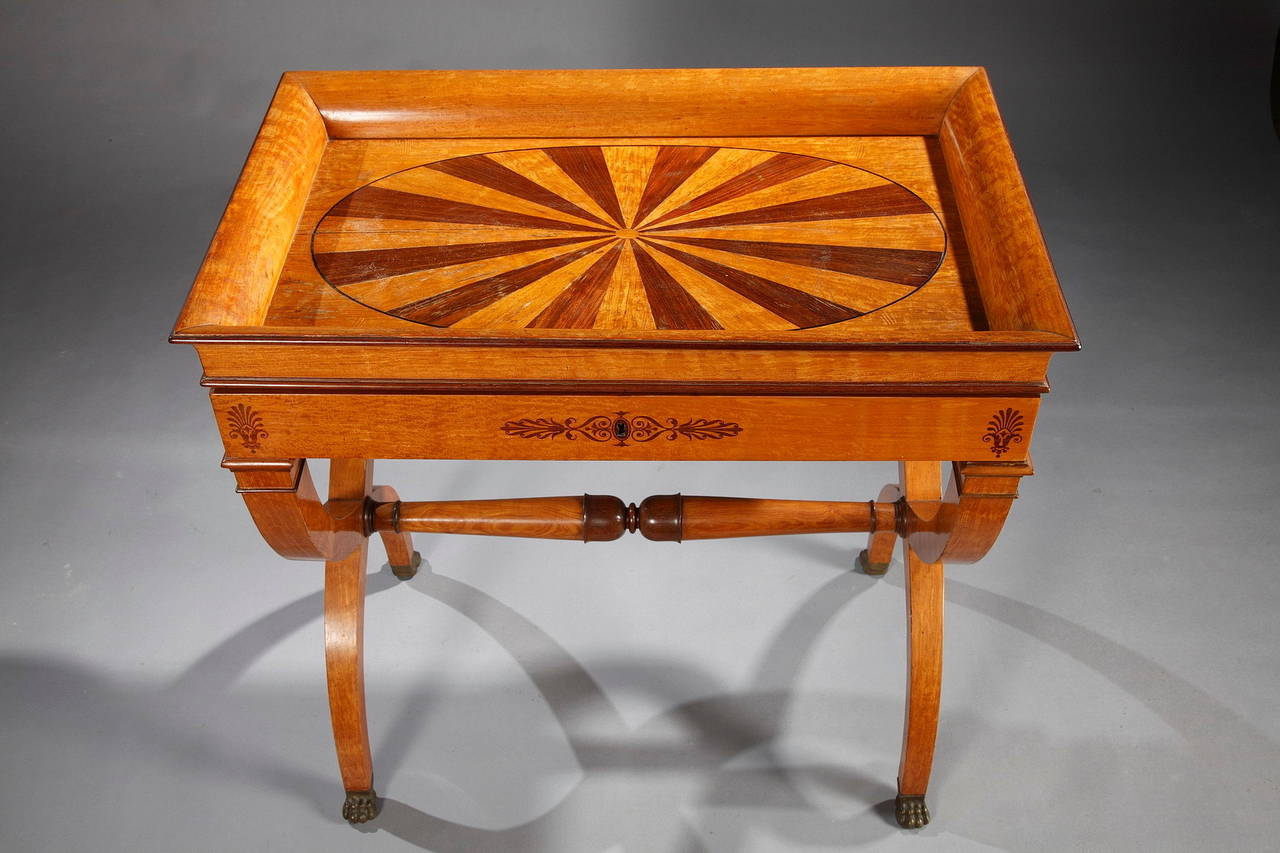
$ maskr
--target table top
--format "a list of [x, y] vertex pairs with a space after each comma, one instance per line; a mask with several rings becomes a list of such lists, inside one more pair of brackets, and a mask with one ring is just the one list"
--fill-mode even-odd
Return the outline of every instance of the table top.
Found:
[[198, 344], [313, 343], [615, 347], [984, 349], [1049, 353], [1079, 346], [982, 69], [923, 69], [705, 69], [686, 71], [436, 72], [310, 72], [286, 74], [172, 338]]

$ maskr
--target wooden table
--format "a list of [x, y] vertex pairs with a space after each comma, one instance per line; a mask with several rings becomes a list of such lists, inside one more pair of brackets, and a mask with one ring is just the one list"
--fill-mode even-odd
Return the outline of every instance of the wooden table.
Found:
[[[910, 671], [896, 817], [903, 827], [922, 827], [938, 717], [942, 640], [943, 564], [976, 561], [991, 547], [1031, 463], [1028, 456], [1051, 353], [1079, 347], [983, 69], [937, 68], [537, 71], [293, 72], [284, 75], [171, 339], [197, 349], [229, 468], [263, 537], [283, 557], [325, 561], [325, 639], [332, 721], [350, 822], [377, 815], [362, 682], [362, 624], [368, 536], [379, 533], [397, 576], [409, 578], [420, 563], [410, 533], [460, 533], [606, 541], [634, 532], [659, 541], [818, 532], [869, 532], [860, 570], [881, 575], [903, 541]], [[371, 478], [373, 458], [649, 460], [898, 460], [901, 476], [874, 500], [831, 502], [669, 495], [628, 503], [608, 495], [411, 503]], [[312, 483], [305, 460], [332, 459], [327, 501]], [[939, 464], [951, 463], [944, 490]]]

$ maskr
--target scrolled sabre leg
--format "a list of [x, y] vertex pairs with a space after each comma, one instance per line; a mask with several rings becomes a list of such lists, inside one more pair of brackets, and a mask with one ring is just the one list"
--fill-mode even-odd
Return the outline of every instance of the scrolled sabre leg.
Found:
[[[325, 563], [324, 616], [325, 653], [330, 712], [339, 767], [346, 795], [342, 817], [353, 823], [363, 823], [377, 815], [378, 801], [373, 789], [372, 758], [368, 734], [363, 673], [363, 634], [365, 583], [368, 550], [366, 540], [348, 556]], [[371, 465], [361, 460], [333, 460], [331, 464], [330, 500], [364, 499]]]
[[[414, 549], [411, 533], [394, 530], [381, 530], [379, 532], [388, 557], [388, 563], [394, 575], [401, 580], [409, 580], [415, 576], [421, 564], [421, 555]], [[389, 486], [374, 486], [370, 494], [371, 499], [378, 503], [391, 503], [399, 501], [399, 497], [395, 489]]]
[[372, 758], [368, 735], [363, 676], [363, 620], [367, 548], [362, 547], [346, 558], [326, 563], [325, 604], [325, 644], [328, 691], [334, 739], [342, 781], [347, 794], [342, 816], [352, 823], [362, 823], [374, 818], [378, 808], [372, 782]]
[[907, 583], [908, 637], [908, 683], [903, 745], [899, 775], [896, 815], [899, 824], [905, 828], [919, 829], [930, 821], [930, 815], [925, 800], [936, 742], [940, 699], [943, 634], [943, 565], [923, 562], [904, 545]]
[[[924, 562], [904, 540], [902, 551], [905, 569], [908, 651], [906, 710], [895, 813], [898, 822], [903, 828], [918, 829], [929, 823], [930, 814], [925, 802], [935, 748], [939, 714], [942, 667], [943, 633], [944, 570], [942, 564]], [[906, 462], [902, 464], [903, 490], [908, 500], [932, 501], [940, 497], [940, 471], [937, 463]]]
[[[865, 574], [873, 576], [885, 575], [892, 561], [892, 554], [898, 539], [896, 528], [892, 526], [878, 526], [869, 537], [867, 548], [859, 553], [856, 560], [856, 567]], [[896, 483], [884, 486], [875, 503], [887, 506], [895, 504], [901, 496], [901, 489]]]

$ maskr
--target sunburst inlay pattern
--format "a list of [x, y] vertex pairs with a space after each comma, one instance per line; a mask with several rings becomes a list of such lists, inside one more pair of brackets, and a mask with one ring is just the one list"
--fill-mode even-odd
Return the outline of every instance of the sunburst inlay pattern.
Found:
[[849, 165], [805, 155], [751, 149], [671, 145], [557, 146], [477, 154], [426, 164], [389, 175], [352, 192], [329, 210], [314, 230], [311, 252], [318, 271], [333, 288], [365, 306], [417, 323], [460, 328], [781, 330], [814, 327], [853, 319], [909, 296], [933, 277], [943, 259], [947, 237], [936, 214], [920, 197], [893, 181]]

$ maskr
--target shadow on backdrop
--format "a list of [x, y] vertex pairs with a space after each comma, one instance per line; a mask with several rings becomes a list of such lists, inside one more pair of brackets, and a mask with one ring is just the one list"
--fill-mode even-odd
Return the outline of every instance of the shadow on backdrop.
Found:
[[[540, 627], [479, 589], [425, 570], [406, 587], [451, 608], [480, 627], [518, 663], [550, 709], [583, 772], [577, 784], [551, 808], [516, 826], [491, 830], [439, 817], [389, 796], [378, 819], [358, 831], [389, 833], [425, 850], [447, 853], [591, 853], [615, 847], [684, 853], [743, 850], [750, 835], [763, 831], [797, 846], [869, 845], [899, 832], [893, 822], [891, 781], [820, 761], [795, 762], [775, 748], [796, 699], [845, 726], [871, 715], [901, 715], [901, 706], [853, 690], [836, 694], [797, 692], [793, 683], [832, 619], [878, 580], [845, 571], [815, 589], [773, 638], [745, 686], [734, 690], [678, 660], [631, 659], [605, 664], [631, 687], [668, 699], [669, 710], [637, 728], [629, 726], [589, 672]], [[159, 691], [118, 684], [70, 663], [16, 658], [0, 659], [3, 717], [48, 739], [111, 738], [111, 748], [137, 750], [151, 758], [226, 778], [250, 780], [300, 798], [341, 831], [339, 778], [297, 769], [263, 751], [251, 738], [192, 727], [192, 719], [229, 718], [239, 729], [253, 731], [256, 714], [280, 714], [289, 697], [274, 697], [265, 708], [234, 708], [246, 700], [226, 693], [257, 659], [323, 611], [319, 590], [255, 621], [220, 644]], [[1185, 739], [1194, 756], [1234, 767], [1239, 776], [1220, 785], [1224, 802], [1280, 765], [1280, 748], [1229, 708], [1162, 667], [1101, 635], [1038, 608], [952, 579], [946, 600], [1018, 630], [1079, 661], [1143, 703]], [[1099, 809], [1091, 814], [1100, 838], [1151, 842], [1162, 815], [1107, 814], [1107, 779], [1119, 765], [1147, 765], [1154, 778], [1213, 792], [1203, 778], [1188, 778], [1185, 754], [1157, 744], [1127, 744], [1106, 739], [1052, 743], [1038, 730], [995, 728], [971, 711], [945, 711], [934, 791], [940, 791], [958, 753], [989, 749], [1015, 772], [1035, 776], [1037, 769], [1056, 764], [1056, 777], [1092, 779]], [[925, 829], [925, 835], [945, 831], [1001, 846], [1026, 845], [1028, 826], [1000, 815], [1002, 805], [962, 786], [936, 805], [965, 817]], [[374, 753], [380, 784], [391, 791], [414, 736], [424, 725], [429, 684], [411, 688]], [[1034, 831], [1050, 837], [1080, 837], [1074, 808], [1072, 815], [1039, 814]], [[799, 546], [827, 562], [847, 563], [847, 552], [806, 540]], [[369, 595], [380, 595], [400, 583], [386, 570], [369, 575]], [[510, 701], [511, 689], [499, 684], [485, 701]], [[670, 705], [693, 686], [704, 698]], [[704, 840], [703, 823], [715, 822], [714, 847]], [[1224, 821], [1250, 819], [1226, 810]], [[902, 585], [896, 569], [888, 582]], [[1171, 809], [1184, 798], [1170, 794]]]

